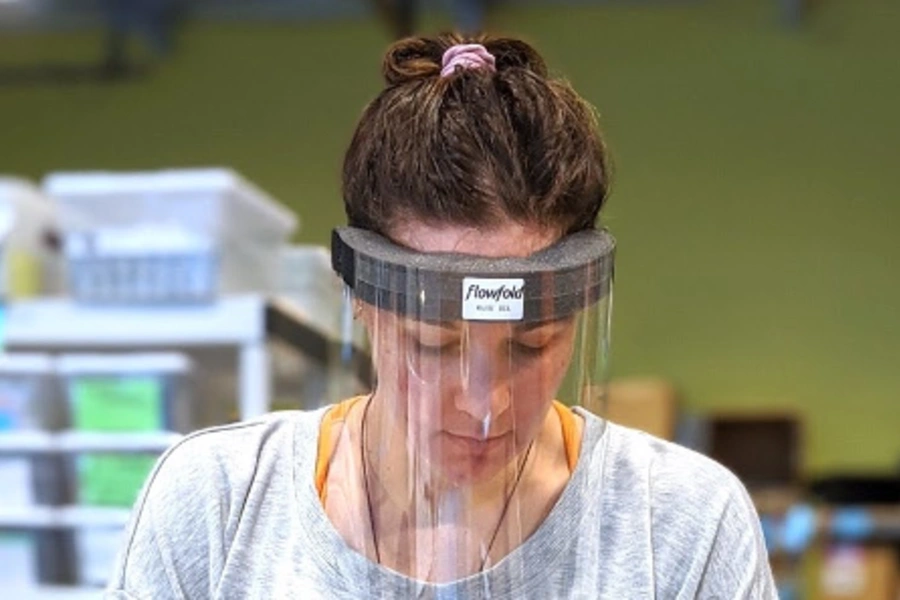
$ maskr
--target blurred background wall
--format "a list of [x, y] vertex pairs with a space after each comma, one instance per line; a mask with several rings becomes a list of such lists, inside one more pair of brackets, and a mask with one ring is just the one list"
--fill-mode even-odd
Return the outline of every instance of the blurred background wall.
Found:
[[[489, 29], [527, 37], [599, 110], [616, 165], [614, 192], [604, 219], [619, 241], [613, 336], [613, 376], [656, 374], [677, 383], [688, 410], [797, 410], [805, 420], [804, 458], [806, 471], [896, 468], [900, 453], [900, 218], [895, 161], [900, 154], [900, 42], [900, 4], [893, 0], [821, 1], [798, 23], [785, 18], [785, 3], [768, 0], [698, 2], [503, 2], [489, 14]], [[80, 2], [58, 3], [63, 19], [41, 21], [38, 2], [6, 0], [0, 8], [29, 26], [6, 27], [0, 34], [0, 171], [37, 179], [53, 170], [162, 168], [176, 166], [226, 165], [237, 169], [295, 210], [303, 221], [297, 240], [327, 245], [331, 227], [342, 220], [339, 181], [340, 158], [363, 104], [379, 90], [380, 55], [391, 38], [384, 24], [368, 17], [370, 8], [349, 0], [293, 3], [307, 13], [278, 13], [279, 2], [259, 3], [256, 22], [229, 18], [242, 10], [237, 2], [199, 2], [166, 60], [154, 63], [145, 48], [134, 48], [138, 63], [151, 65], [138, 76], [105, 81], [73, 76], [70, 69], [99, 61], [104, 37], [94, 13], [74, 10]], [[428, 13], [423, 32], [451, 26], [448, 16]]]

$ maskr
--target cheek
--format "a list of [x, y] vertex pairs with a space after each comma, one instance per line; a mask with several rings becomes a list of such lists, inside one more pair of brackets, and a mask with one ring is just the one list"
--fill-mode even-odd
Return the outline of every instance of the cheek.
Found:
[[443, 361], [420, 357], [409, 353], [406, 343], [402, 337], [382, 336], [377, 367], [379, 392], [389, 399], [393, 407], [392, 416], [396, 426], [412, 437], [425, 437], [442, 428], [442, 416], [447, 405], [461, 389], [460, 367], [458, 361]]
[[544, 375], [534, 372], [538, 370], [534, 369], [519, 373], [513, 377], [510, 388], [511, 406], [516, 427], [528, 436], [532, 435], [535, 428], [542, 422], [547, 409], [554, 398], [555, 389]]
[[389, 407], [389, 411], [385, 416], [392, 422], [393, 426], [405, 430], [408, 422], [416, 417], [410, 415], [410, 408], [408, 400], [413, 394], [417, 384], [408, 370], [405, 344], [400, 336], [392, 335], [393, 329], [389, 327], [383, 327], [377, 338], [377, 346], [373, 347], [373, 356], [375, 360], [376, 386], [379, 396], [383, 398], [385, 407]]
[[524, 425], [533, 421], [538, 424], [542, 423], [545, 413], [551, 402], [555, 399], [569, 364], [571, 356], [571, 348], [567, 346], [560, 346], [559, 348], [545, 355], [530, 365], [524, 366], [511, 377], [511, 393], [516, 421]]
[[555, 395], [565, 375], [570, 362], [572, 351], [570, 345], [558, 345], [538, 358], [520, 367], [512, 376], [512, 389], [515, 396], [524, 397], [551, 397]]
[[408, 383], [405, 396], [408, 400], [410, 423], [425, 434], [442, 429], [442, 421], [449, 408], [453, 405], [455, 396], [462, 391], [459, 362], [428, 360], [417, 362], [414, 369], [412, 364], [403, 372], [403, 376]]

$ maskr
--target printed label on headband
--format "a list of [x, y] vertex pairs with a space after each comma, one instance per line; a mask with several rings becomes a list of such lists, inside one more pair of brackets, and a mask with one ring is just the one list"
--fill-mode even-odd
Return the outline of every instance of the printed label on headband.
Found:
[[462, 286], [462, 319], [467, 320], [506, 321], [521, 320], [524, 315], [524, 279], [464, 278]]

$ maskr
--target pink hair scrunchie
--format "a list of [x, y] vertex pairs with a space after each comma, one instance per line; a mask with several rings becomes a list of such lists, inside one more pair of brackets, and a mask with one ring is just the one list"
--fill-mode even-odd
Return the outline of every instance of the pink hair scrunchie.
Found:
[[492, 72], [496, 70], [495, 65], [495, 57], [487, 51], [483, 45], [479, 44], [459, 44], [451, 47], [444, 52], [442, 59], [441, 77], [447, 77], [455, 73], [457, 68], [468, 69], [486, 68]]

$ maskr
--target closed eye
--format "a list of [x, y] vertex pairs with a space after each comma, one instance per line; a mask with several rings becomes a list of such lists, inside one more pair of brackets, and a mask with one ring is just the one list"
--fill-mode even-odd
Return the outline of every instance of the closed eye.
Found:
[[437, 356], [440, 355], [446, 355], [457, 351], [460, 346], [459, 342], [438, 343], [438, 344], [425, 343], [420, 340], [412, 339], [410, 343], [412, 350], [427, 355]]
[[544, 353], [548, 345], [532, 345], [513, 340], [511, 343], [511, 348], [514, 354], [528, 358], [531, 358], [539, 356]]

